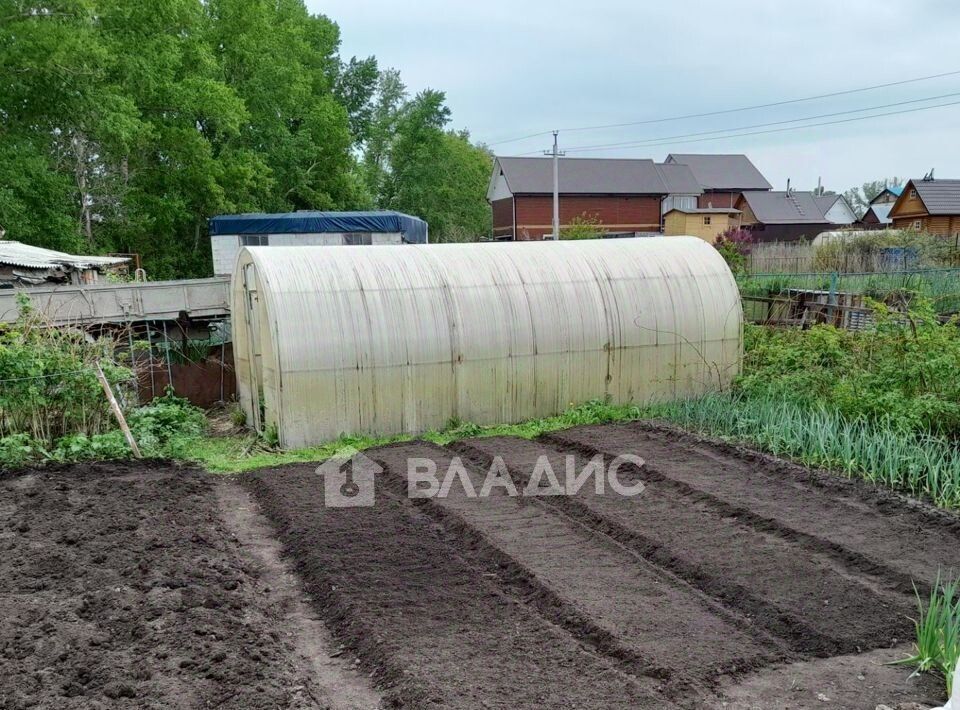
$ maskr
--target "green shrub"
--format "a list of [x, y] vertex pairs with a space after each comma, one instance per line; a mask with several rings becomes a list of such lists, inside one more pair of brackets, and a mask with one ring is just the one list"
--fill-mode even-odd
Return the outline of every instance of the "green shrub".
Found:
[[[149, 457], [177, 458], [190, 442], [195, 440], [203, 433], [206, 423], [204, 412], [183, 399], [169, 393], [165, 396], [154, 400], [151, 404], [131, 410], [126, 416], [132, 433], [143, 455]], [[18, 434], [0, 438], [0, 469], [11, 469], [45, 461], [68, 462], [129, 458], [132, 453], [124, 435], [117, 427], [109, 431], [95, 434], [76, 432], [59, 437], [49, 449], [27, 434]]]
[[20, 317], [14, 324], [0, 326], [0, 438], [23, 434], [37, 442], [44, 448], [51, 447], [58, 438], [74, 433], [97, 434], [115, 427], [108, 403], [95, 373], [95, 365], [100, 362], [108, 379], [113, 383], [128, 382], [131, 376], [130, 371], [119, 363], [115, 354], [115, 344], [110, 338], [90, 339], [79, 329], [49, 327], [42, 317], [33, 312], [26, 297], [20, 300]]
[[936, 318], [929, 304], [921, 299], [914, 303], [907, 315], [877, 304], [875, 311], [876, 326], [865, 331], [849, 331], [822, 324], [806, 330], [747, 326], [745, 330], [745, 352], [743, 373], [735, 385], [737, 391], [747, 395], [778, 399], [796, 404], [832, 407], [850, 419], [862, 417], [905, 431], [960, 435], [960, 331], [956, 323], [942, 324]]

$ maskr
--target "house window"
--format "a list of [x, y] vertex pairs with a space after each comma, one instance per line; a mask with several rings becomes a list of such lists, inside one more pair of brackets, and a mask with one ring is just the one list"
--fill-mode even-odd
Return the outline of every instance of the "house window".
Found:
[[704, 216], [703, 219], [703, 223], [706, 227], [707, 226], [711, 225], [711, 216]]
[[923, 227], [923, 221], [918, 219], [914, 221], [913, 225], [913, 229], [916, 231], [921, 231]]
[[343, 239], [343, 245], [372, 245], [372, 235], [368, 233], [345, 233]]
[[909, 198], [912, 199], [916, 199], [917, 197], [917, 193], [915, 189], [911, 189], [909, 193]]
[[240, 246], [265, 246], [269, 245], [269, 235], [240, 235]]

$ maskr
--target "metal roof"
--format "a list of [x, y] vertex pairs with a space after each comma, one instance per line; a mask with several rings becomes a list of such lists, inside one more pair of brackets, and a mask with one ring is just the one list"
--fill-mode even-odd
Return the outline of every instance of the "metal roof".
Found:
[[662, 175], [668, 194], [676, 194], [699, 195], [703, 192], [693, 173], [688, 166], [676, 164], [655, 164], [657, 169]]
[[671, 154], [667, 156], [666, 163], [674, 163], [688, 166], [699, 183], [704, 190], [727, 190], [734, 191], [757, 190], [770, 190], [772, 186], [744, 154]]
[[[702, 192], [692, 173], [683, 166], [658, 165], [649, 159], [623, 159], [563, 158], [559, 161], [559, 174], [560, 192], [564, 194], [640, 194], [663, 195], [675, 193], [698, 194]], [[553, 190], [552, 158], [498, 157], [493, 171], [501, 170], [512, 194], [550, 194]]]
[[743, 197], [759, 223], [766, 224], [829, 224], [812, 192], [790, 191], [749, 191], [743, 193]]
[[873, 213], [881, 224], [891, 224], [892, 220], [889, 215], [894, 203], [884, 203], [871, 205], [867, 211]]
[[666, 212], [679, 212], [685, 214], [740, 214], [741, 211], [733, 208], [711, 208], [674, 208]]
[[814, 195], [814, 199], [821, 211], [825, 215], [841, 197], [839, 194], [825, 194], [823, 195]]
[[209, 221], [210, 235], [347, 233], [360, 232], [402, 233], [408, 243], [426, 243], [428, 239], [428, 224], [420, 218], [394, 211], [349, 211], [339, 212], [300, 211], [288, 213], [254, 213], [214, 216]]
[[930, 215], [960, 215], [960, 179], [937, 179], [935, 180], [916, 180], [908, 183], [915, 189]]
[[131, 259], [124, 257], [79, 256], [25, 244], [15, 241], [0, 241], [0, 264], [23, 268], [46, 269], [65, 267], [75, 269], [84, 269], [105, 267], [125, 263]]

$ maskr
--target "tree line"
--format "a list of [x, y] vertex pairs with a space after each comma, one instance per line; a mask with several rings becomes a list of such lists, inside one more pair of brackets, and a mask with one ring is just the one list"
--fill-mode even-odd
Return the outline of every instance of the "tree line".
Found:
[[434, 241], [474, 239], [489, 232], [490, 214], [484, 197], [492, 158], [485, 147], [472, 143], [467, 132], [452, 130], [443, 92], [427, 89], [411, 97], [397, 70], [379, 67], [376, 57], [341, 59], [339, 26], [327, 16], [310, 14], [301, 0], [0, 0], [0, 224], [8, 239], [79, 253], [137, 252], [153, 278], [206, 275], [211, 270], [206, 220], [214, 214], [256, 211], [395, 209], [426, 218]]

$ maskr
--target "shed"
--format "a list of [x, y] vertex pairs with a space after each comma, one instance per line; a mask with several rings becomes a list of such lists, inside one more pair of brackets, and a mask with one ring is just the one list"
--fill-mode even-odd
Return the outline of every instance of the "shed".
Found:
[[62, 283], [85, 284], [97, 283], [101, 273], [127, 265], [131, 259], [127, 257], [112, 257], [75, 255], [26, 244], [16, 241], [0, 241], [0, 286], [12, 286], [17, 285], [34, 286], [51, 283]]
[[480, 424], [519, 421], [558, 413], [574, 404], [605, 397], [617, 404], [692, 396], [729, 384], [738, 371], [742, 337], [742, 310], [737, 285], [722, 256], [700, 238], [419, 245], [408, 247], [244, 248], [232, 281], [232, 318], [240, 402], [251, 423], [261, 430], [275, 427], [283, 447], [301, 447], [335, 439], [342, 434], [414, 434], [445, 426], [454, 417]]
[[407, 244], [428, 243], [428, 226], [425, 220], [395, 211], [337, 212], [300, 211], [291, 213], [222, 215], [210, 218], [209, 225], [215, 275], [231, 275], [239, 249], [246, 246], [313, 246]]
[[740, 211], [732, 208], [696, 208], [692, 209], [673, 209], [666, 213], [664, 220], [664, 235], [669, 236], [679, 236], [686, 235], [695, 236], [712, 243], [716, 240], [717, 236], [730, 228], [740, 226]]

